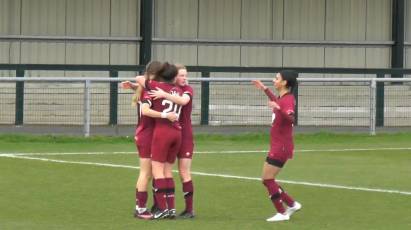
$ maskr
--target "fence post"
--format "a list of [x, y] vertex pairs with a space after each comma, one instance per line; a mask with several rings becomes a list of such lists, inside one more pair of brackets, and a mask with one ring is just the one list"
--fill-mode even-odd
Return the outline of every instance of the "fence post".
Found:
[[298, 125], [298, 88], [299, 90], [298, 84], [297, 84], [294, 89], [293, 92], [295, 99], [295, 118], [294, 125]]
[[[201, 81], [201, 117], [200, 124], [203, 125], [208, 125], [209, 123], [209, 82], [207, 81]], [[201, 77], [204, 78], [209, 78], [210, 76], [210, 72], [201, 72]]]
[[[24, 82], [22, 81], [17, 81], [16, 83], [15, 108], [15, 125], [23, 125], [24, 117]], [[24, 77], [25, 71], [25, 70], [21, 68], [17, 68], [16, 71], [16, 77]]]
[[[377, 89], [376, 90], [376, 126], [380, 127], [384, 126], [384, 86], [385, 82], [377, 82], [376, 85]], [[384, 78], [384, 74], [377, 74], [377, 78]]]
[[376, 82], [375, 78], [372, 78], [370, 84], [370, 135], [376, 135], [376, 104], [377, 106], [376, 99], [376, 90], [377, 92]]
[[[117, 125], [118, 117], [118, 82], [110, 82], [110, 109], [109, 107], [110, 113], [109, 111], [110, 116], [109, 121], [109, 125]], [[110, 71], [110, 78], [118, 78], [118, 71]]]
[[90, 100], [90, 87], [91, 83], [90, 80], [86, 80], [84, 84], [84, 105], [83, 109], [84, 123], [84, 128], [83, 130], [85, 138], [90, 136], [90, 109], [91, 105]]

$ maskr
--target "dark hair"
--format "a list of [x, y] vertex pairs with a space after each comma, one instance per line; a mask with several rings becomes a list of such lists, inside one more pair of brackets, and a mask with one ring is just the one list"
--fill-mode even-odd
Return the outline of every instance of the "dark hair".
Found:
[[289, 90], [290, 88], [290, 92], [294, 92], [293, 91], [297, 85], [297, 81], [298, 73], [296, 71], [292, 70], [283, 70], [278, 73], [281, 75], [282, 79], [286, 81], [286, 86]]
[[156, 75], [158, 71], [162, 68], [162, 63], [158, 61], [152, 61], [148, 63], [145, 68], [145, 76], [148, 81], [149, 76], [152, 75]]
[[163, 63], [161, 68], [160, 68], [156, 74], [156, 76], [160, 79], [157, 79], [155, 80], [167, 82], [172, 82], [175, 78], [178, 73], [177, 67], [174, 65], [167, 62], [166, 62], [164, 63]]

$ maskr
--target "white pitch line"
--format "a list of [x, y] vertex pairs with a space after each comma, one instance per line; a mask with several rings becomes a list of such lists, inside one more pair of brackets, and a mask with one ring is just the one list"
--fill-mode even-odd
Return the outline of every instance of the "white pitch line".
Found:
[[[341, 189], [362, 191], [373, 192], [387, 193], [396, 194], [407, 195], [411, 195], [411, 191], [389, 190], [385, 189], [373, 188], [360, 187], [348, 186], [329, 184], [315, 183], [301, 181], [279, 180], [279, 182], [288, 184], [303, 185], [317, 187], [328, 188]], [[43, 158], [23, 156], [20, 156], [12, 154], [4, 154], [0, 156], [19, 159], [37, 160], [41, 161], [58, 163], [71, 164], [89, 165], [107, 167], [118, 168], [139, 169], [139, 167], [126, 165], [122, 165], [106, 163], [89, 162], [79, 161], [73, 161], [59, 160]], [[206, 176], [239, 179], [246, 180], [261, 181], [261, 178], [239, 176], [223, 174], [218, 174], [199, 172], [192, 172], [193, 175]], [[173, 172], [177, 172], [175, 169]]]
[[[135, 152], [128, 152], [123, 152], [47, 152], [43, 153], [39, 152], [25, 152], [27, 153], [17, 152], [19, 153], [0, 152], [0, 155], [12, 154], [17, 156], [44, 155], [104, 155], [127, 154], [138, 154]], [[402, 150], [411, 150], [411, 147], [400, 147], [396, 148], [385, 147], [381, 148], [357, 148], [335, 149], [306, 149], [296, 150], [293, 152], [342, 152], [363, 151], [380, 151], [391, 150], [395, 151]], [[265, 153], [269, 150], [231, 150], [227, 151], [197, 151], [193, 153], [200, 154], [222, 154], [245, 153]]]

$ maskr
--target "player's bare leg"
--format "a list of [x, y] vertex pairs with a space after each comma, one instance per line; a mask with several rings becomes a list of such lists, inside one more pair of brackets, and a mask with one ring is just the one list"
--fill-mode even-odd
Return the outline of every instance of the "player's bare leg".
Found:
[[178, 162], [179, 172], [180, 178], [183, 185], [183, 190], [185, 201], [185, 209], [179, 216], [183, 218], [192, 218], [194, 217], [193, 206], [193, 200], [194, 190], [191, 175], [191, 169], [192, 159], [188, 158], [180, 158]]

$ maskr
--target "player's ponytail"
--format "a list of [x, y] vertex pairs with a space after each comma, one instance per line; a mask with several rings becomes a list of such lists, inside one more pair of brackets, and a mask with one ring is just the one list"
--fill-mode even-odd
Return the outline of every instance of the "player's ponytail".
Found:
[[287, 82], [286, 86], [289, 90], [292, 94], [297, 85], [297, 81], [298, 73], [296, 71], [292, 70], [284, 70], [279, 72], [283, 80], [285, 80]]

